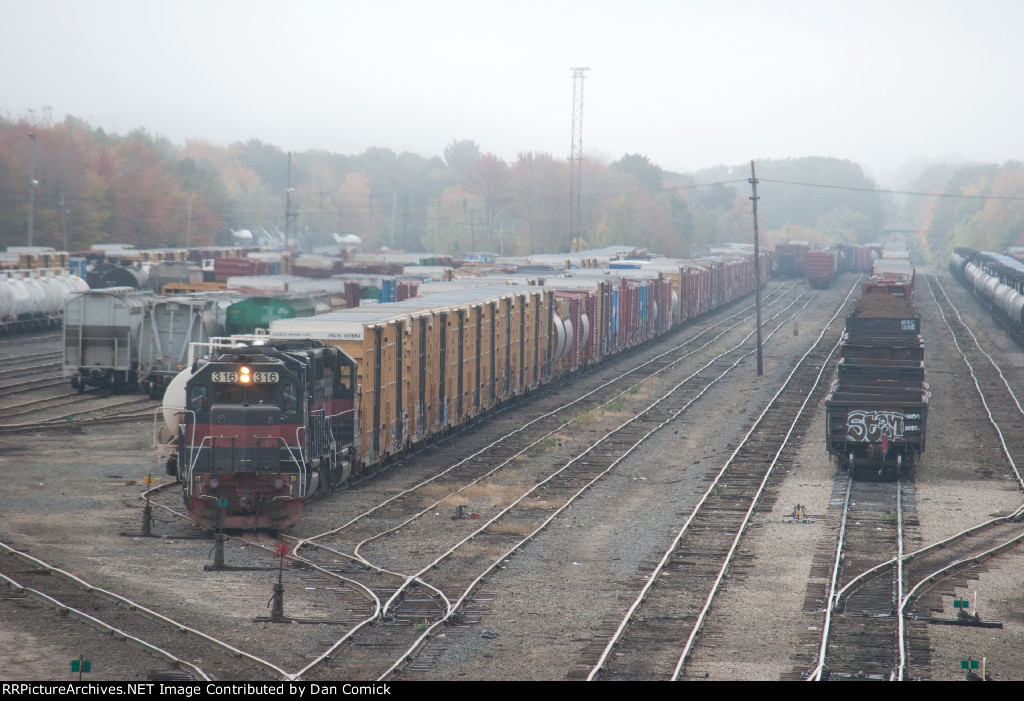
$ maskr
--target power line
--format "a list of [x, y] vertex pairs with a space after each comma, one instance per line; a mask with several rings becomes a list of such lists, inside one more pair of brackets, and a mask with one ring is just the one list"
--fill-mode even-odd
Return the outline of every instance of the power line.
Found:
[[[925, 192], [794, 181], [758, 177], [758, 182], [878, 194], [1016, 202], [1024, 200], [1024, 196], [979, 195], [956, 193]], [[221, 199], [206, 199], [195, 195], [193, 206], [193, 212], [200, 207], [215, 215], [272, 215], [280, 212], [280, 201], [244, 201]], [[322, 215], [334, 211], [361, 213], [372, 212], [379, 206], [362, 202], [346, 202], [321, 205], [310, 199], [292, 203], [301, 205], [306, 213]], [[120, 206], [147, 206], [188, 203], [186, 198], [115, 196], [115, 202], [121, 199]], [[746, 183], [746, 178], [703, 183], [677, 184], [664, 188], [661, 192], [686, 191], [717, 186], [722, 186]], [[593, 203], [617, 198], [635, 191], [631, 189], [592, 193], [580, 198]], [[88, 206], [96, 203], [98, 198], [64, 193], [64, 207]], [[414, 200], [409, 199], [406, 206], [413, 209], [427, 210], [438, 205], [435, 199]], [[536, 205], [542, 206], [556, 204], [562, 200], [557, 194], [552, 196], [533, 200]], [[56, 201], [43, 203], [44, 208], [60, 211], [60, 202]], [[499, 205], [509, 205], [520, 201], [514, 197], [500, 198]], [[8, 193], [14, 195], [15, 191], [11, 189]]]
[[759, 182], [767, 182], [801, 186], [884, 194], [932, 197], [990, 200], [1024, 201], [1024, 196], [975, 195], [955, 193], [921, 192], [886, 189], [836, 185], [759, 178]]

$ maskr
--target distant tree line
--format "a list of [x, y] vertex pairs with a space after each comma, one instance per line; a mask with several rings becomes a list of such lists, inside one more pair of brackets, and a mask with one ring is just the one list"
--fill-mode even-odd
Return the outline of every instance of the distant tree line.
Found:
[[944, 265], [953, 249], [957, 247], [967, 247], [979, 250], [1003, 252], [1010, 246], [1024, 246], [1024, 162], [1008, 161], [1002, 165], [986, 164], [953, 165], [941, 163], [928, 166], [907, 188], [911, 191], [930, 194], [903, 197], [903, 215], [905, 220], [912, 221], [919, 232], [919, 245], [934, 263]]
[[[290, 231], [306, 249], [335, 243], [332, 234], [357, 234], [366, 250], [386, 248], [456, 254], [484, 250], [513, 255], [569, 251], [569, 161], [545, 153], [523, 152], [510, 164], [469, 140], [453, 140], [441, 155], [430, 157], [375, 147], [355, 156], [316, 150], [294, 153], [290, 159], [282, 149], [255, 139], [222, 147], [194, 139], [181, 146], [140, 129], [119, 137], [71, 116], [56, 124], [48, 113], [17, 119], [0, 117], [0, 247], [26, 244], [32, 142], [28, 133], [35, 133], [34, 244], [63, 248], [79, 250], [100, 242], [128, 243], [147, 248], [192, 245], [231, 244], [231, 230], [286, 231], [286, 195], [295, 214]], [[688, 256], [693, 246], [752, 239], [749, 164], [685, 174], [668, 173], [642, 154], [627, 154], [611, 164], [584, 158], [580, 246], [633, 245], [671, 256]], [[874, 182], [853, 162], [825, 157], [758, 161], [759, 220], [765, 246], [779, 240], [802, 239], [863, 243], [878, 240], [887, 220], [901, 213], [893, 197], [875, 192]], [[929, 230], [926, 238], [939, 248], [965, 244], [969, 230], [985, 230], [985, 241], [1009, 241], [1021, 233], [1015, 204], [942, 202], [902, 212]], [[929, 187], [1003, 191], [1021, 187], [1021, 167], [1008, 165], [951, 173], [945, 181], [929, 170]]]

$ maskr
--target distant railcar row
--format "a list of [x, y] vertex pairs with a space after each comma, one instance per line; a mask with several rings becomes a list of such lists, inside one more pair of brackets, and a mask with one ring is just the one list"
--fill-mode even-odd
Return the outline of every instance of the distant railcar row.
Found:
[[875, 262], [881, 257], [883, 248], [879, 243], [863, 246], [854, 246], [842, 244], [831, 244], [812, 251], [810, 242], [798, 241], [789, 242], [776, 244], [771, 260], [773, 276], [785, 278], [804, 278], [811, 287], [825, 288], [831, 285], [837, 275], [848, 272], [861, 272], [872, 273]]
[[831, 244], [812, 251], [809, 242], [792, 241], [777, 244], [772, 255], [772, 270], [774, 276], [805, 278], [810, 287], [823, 288], [830, 286], [838, 275], [847, 272], [858, 272], [869, 273], [870, 277], [864, 288], [865, 294], [876, 291], [899, 296], [901, 290], [908, 292], [907, 299], [912, 297], [914, 272], [905, 243], [899, 241], [861, 246], [853, 246], [842, 244]]
[[89, 289], [84, 280], [65, 271], [49, 269], [15, 270], [0, 273], [0, 335], [4, 335], [60, 328], [64, 303], [74, 295]]
[[[344, 310], [316, 316], [271, 321], [266, 341], [215, 349], [175, 378], [163, 399], [166, 429], [177, 441], [167, 469], [181, 480], [188, 513], [203, 528], [286, 528], [300, 519], [302, 499], [335, 487], [541, 386], [565, 378], [746, 295], [756, 288], [752, 254], [739, 253], [691, 260], [653, 260], [629, 269], [574, 269], [570, 275], [499, 280], [472, 278], [423, 284], [420, 297], [393, 304]], [[761, 284], [768, 280], [767, 256], [761, 256]]]
[[966, 248], [957, 248], [951, 255], [949, 265], [950, 273], [974, 295], [979, 302], [1014, 339], [1019, 345], [1024, 345], [1024, 263], [1010, 256], [989, 252], [980, 252]]

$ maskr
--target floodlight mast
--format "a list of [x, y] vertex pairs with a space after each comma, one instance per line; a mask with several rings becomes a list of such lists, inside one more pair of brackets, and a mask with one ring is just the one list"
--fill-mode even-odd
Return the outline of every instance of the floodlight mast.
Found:
[[569, 243], [569, 253], [579, 249], [578, 242], [581, 231], [581, 184], [582, 150], [583, 92], [583, 84], [590, 67], [576, 67], [571, 69], [573, 73], [573, 98], [572, 139], [570, 155], [571, 175], [569, 204], [570, 208]]
[[37, 184], [34, 174], [36, 155], [36, 133], [33, 131], [28, 135], [32, 142], [30, 159], [29, 200], [28, 225], [27, 242], [28, 247], [33, 247], [34, 225], [34, 191]]

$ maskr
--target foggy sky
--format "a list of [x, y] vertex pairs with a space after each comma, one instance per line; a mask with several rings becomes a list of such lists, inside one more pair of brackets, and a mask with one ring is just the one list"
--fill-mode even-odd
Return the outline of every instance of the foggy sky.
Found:
[[912, 157], [959, 158], [997, 163], [1024, 158], [1022, 69], [1024, 65], [1024, 3], [1014, 0], [808, 2], [731, 0], [582, 2], [518, 0], [428, 1], [304, 0], [296, 1], [0, 0], [0, 112], [13, 119], [51, 108], [55, 122], [70, 114], [120, 135], [139, 127], [183, 145], [190, 138], [223, 145], [255, 138], [293, 152], [317, 148], [352, 155], [374, 146], [438, 157], [453, 140], [467, 139], [511, 162], [523, 151], [546, 152], [563, 159], [569, 156], [572, 122], [572, 66], [590, 67], [584, 90], [583, 153], [609, 161], [638, 152], [667, 170], [684, 172], [721, 164], [736, 165], [759, 159], [822, 155], [850, 159], [881, 175]]

